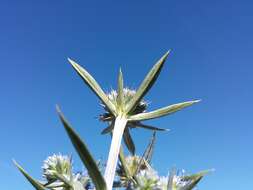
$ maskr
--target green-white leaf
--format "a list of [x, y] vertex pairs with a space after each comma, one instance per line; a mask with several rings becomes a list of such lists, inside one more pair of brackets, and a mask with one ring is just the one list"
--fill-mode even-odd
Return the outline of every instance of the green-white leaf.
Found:
[[149, 144], [144, 153], [144, 157], [147, 162], [150, 163], [151, 161], [154, 149], [154, 147], [156, 139], [156, 131], [154, 131]]
[[59, 108], [57, 106], [57, 109], [60, 119], [63, 124], [66, 131], [71, 141], [80, 157], [82, 161], [86, 167], [91, 178], [96, 188], [97, 189], [102, 190], [106, 190], [106, 183], [104, 179], [102, 174], [100, 172], [96, 162], [93, 158], [86, 145], [85, 144], [78, 135], [70, 126], [70, 125], [64, 117]]
[[135, 155], [135, 145], [129, 131], [129, 129], [127, 126], [124, 131], [123, 138], [126, 145], [128, 149], [132, 155]]
[[197, 178], [202, 177], [208, 174], [210, 174], [208, 173], [215, 171], [213, 169], [207, 170], [201, 171], [195, 174], [189, 175], [182, 176], [184, 177], [181, 179], [186, 180], [191, 180]]
[[19, 170], [32, 185], [36, 190], [45, 190], [47, 189], [43, 187], [43, 185], [36, 180], [31, 177], [16, 161], [13, 161], [16, 166]]
[[199, 183], [202, 178], [202, 176], [200, 177], [198, 177], [194, 179], [188, 184], [183, 187], [182, 187], [178, 190], [191, 190]]
[[159, 75], [163, 65], [167, 58], [169, 54], [169, 51], [164, 55], [160, 59], [152, 68], [146, 76], [136, 93], [129, 103], [126, 106], [126, 113], [131, 113], [135, 108], [148, 91], [152, 86], [156, 80]]
[[128, 119], [130, 121], [139, 121], [152, 119], [165, 116], [171, 114], [191, 105], [200, 101], [201, 100], [196, 100], [194, 101], [190, 101], [176, 104], [164, 107], [165, 108], [161, 108], [154, 111], [143, 113], [138, 114], [130, 116]]
[[190, 180], [191, 182], [185, 186], [179, 189], [182, 190], [192, 190], [200, 181], [203, 177], [212, 171], [214, 170], [205, 170], [200, 172], [199, 172], [196, 174], [191, 175], [183, 176], [182, 180]]
[[123, 75], [121, 70], [121, 68], [119, 72], [118, 83], [118, 93], [117, 100], [117, 104], [121, 110], [119, 111], [124, 111], [122, 110], [123, 108], [124, 101], [123, 92], [123, 87], [124, 89], [123, 85], [124, 85], [123, 79]]
[[98, 97], [106, 106], [112, 114], [116, 115], [116, 109], [114, 104], [109, 100], [107, 96], [102, 89], [95, 79], [82, 67], [72, 60], [70, 59], [68, 59], [68, 60], [72, 66], [83, 80], [88, 86]]
[[156, 134], [156, 132], [154, 131], [151, 139], [149, 144], [144, 153], [138, 164], [138, 167], [137, 167], [135, 172], [134, 173], [135, 177], [136, 175], [139, 171], [140, 171], [141, 167], [143, 164], [143, 163], [147, 164], [145, 163], [150, 163], [152, 156], [155, 142]]

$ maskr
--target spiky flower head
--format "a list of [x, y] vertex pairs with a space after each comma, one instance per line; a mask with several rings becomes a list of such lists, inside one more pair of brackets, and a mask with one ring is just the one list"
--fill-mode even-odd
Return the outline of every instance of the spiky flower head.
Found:
[[179, 189], [189, 184], [193, 180], [185, 178], [185, 172], [186, 171], [182, 170], [176, 175], [174, 175], [173, 180], [173, 185], [175, 189]]
[[[159, 179], [157, 181], [156, 188], [154, 189], [161, 190], [167, 190], [169, 186], [171, 190], [175, 190], [188, 189], [190, 190], [195, 189], [196, 186], [199, 181], [203, 176], [203, 175], [207, 173], [208, 172], [203, 172], [198, 174], [190, 175], [185, 175], [185, 171], [183, 170], [179, 171], [175, 174], [170, 173], [170, 176], [164, 177], [165, 176], [159, 177]], [[172, 183], [170, 186], [170, 178], [172, 179], [171, 182]]]
[[185, 175], [184, 171], [179, 172], [178, 171], [176, 175], [174, 174], [169, 174], [171, 175], [166, 177], [164, 176], [159, 176], [156, 171], [152, 168], [147, 168], [139, 171], [135, 176], [137, 183], [133, 184], [134, 183], [130, 184], [129, 189], [132, 190], [169, 190], [167, 189], [174, 190], [180, 190], [185, 189], [190, 190], [195, 189], [196, 185], [206, 172], [192, 175]]
[[[134, 176], [139, 168], [139, 170], [144, 170], [148, 168], [151, 168], [149, 164], [142, 158], [138, 156], [127, 156], [125, 159], [126, 164], [128, 169], [129, 176]], [[123, 179], [126, 178], [126, 175], [123, 168], [122, 169], [122, 165], [119, 165], [119, 167], [117, 171], [118, 175]]]
[[55, 190], [71, 190], [74, 186], [74, 189], [78, 187], [78, 186], [84, 188], [85, 190], [90, 188], [92, 185], [90, 178], [87, 173], [88, 172], [79, 172], [73, 173], [72, 168], [73, 170], [72, 158], [69, 156], [63, 155], [59, 153], [59, 154], [50, 156], [45, 160], [43, 166], [42, 165], [43, 173], [43, 177], [47, 180], [46, 187]]
[[72, 175], [72, 161], [71, 157], [63, 155], [59, 153], [58, 155], [56, 154], [53, 155], [48, 157], [44, 162], [42, 167], [43, 171], [43, 177], [49, 181], [53, 181], [58, 179], [57, 175], [61, 175], [67, 178], [68, 179], [70, 179]]
[[136, 187], [134, 188], [137, 190], [158, 190], [158, 184], [159, 176], [158, 176], [156, 171], [152, 169], [148, 168], [150, 169], [141, 170], [136, 176], [138, 183]]
[[[136, 93], [136, 91], [132, 89], [126, 88], [124, 88], [123, 91], [123, 104], [126, 105], [127, 105], [134, 96]], [[106, 106], [102, 102], [101, 106], [102, 105], [106, 112], [101, 115], [100, 116], [100, 120], [103, 121], [111, 121], [115, 119], [115, 116], [112, 114], [110, 112]], [[146, 101], [142, 100], [141, 100], [135, 108], [132, 113], [135, 114], [142, 113], [146, 111], [148, 104]], [[109, 100], [115, 105], [117, 105], [118, 93], [116, 90], [112, 90], [107, 94], [106, 94]]]
[[72, 181], [75, 182], [80, 182], [84, 188], [85, 190], [89, 189], [93, 189], [93, 186], [90, 178], [87, 173], [83, 172], [78, 172], [74, 174], [73, 175]]
[[130, 170], [131, 171], [135, 172], [139, 166], [140, 170], [142, 170], [146, 169], [150, 167], [148, 163], [147, 163], [145, 159], [139, 156], [127, 156], [125, 160], [126, 160], [126, 165], [127, 163], [128, 167]]
[[135, 156], [128, 156], [124, 158], [124, 162], [125, 166], [121, 164], [119, 164], [117, 171], [117, 175], [119, 178], [121, 187], [127, 187], [127, 189], [131, 189], [131, 185], [133, 189], [134, 188], [135, 188], [137, 181], [135, 180], [137, 180], [136, 176], [142, 171], [147, 170], [152, 170], [151, 166], [149, 164], [143, 157]]
[[163, 176], [159, 176], [159, 179], [157, 180], [156, 187], [157, 190], [168, 190], [168, 177]]
[[[172, 180], [172, 190], [181, 190], [179, 189], [183, 188], [190, 183], [191, 183], [191, 180], [187, 179], [189, 180], [184, 179], [184, 176], [182, 175], [176, 174], [178, 175], [173, 175]], [[168, 189], [169, 177], [170, 176], [164, 177], [166, 176], [160, 176], [157, 181], [156, 185], [155, 186], [157, 190], [166, 190]]]

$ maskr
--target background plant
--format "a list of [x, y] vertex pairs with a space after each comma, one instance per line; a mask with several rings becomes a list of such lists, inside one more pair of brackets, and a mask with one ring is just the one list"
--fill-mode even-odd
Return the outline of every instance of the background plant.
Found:
[[[58, 106], [57, 109], [60, 119], [71, 141], [87, 169], [87, 176], [80, 172], [75, 174], [72, 170], [72, 160], [70, 157], [61, 155], [53, 155], [46, 160], [43, 167], [43, 175], [46, 182], [40, 182], [34, 179], [20, 166], [15, 162], [18, 168], [35, 188], [40, 190], [49, 189], [57, 190], [60, 189], [68, 189], [81, 190], [85, 189], [110, 190], [114, 187], [119, 188], [145, 190], [143, 189], [164, 190], [188, 190], [193, 189], [202, 178], [209, 171], [205, 171], [192, 175], [186, 175], [182, 171], [180, 175], [175, 169], [170, 171], [168, 176], [161, 177], [157, 173], [151, 166], [150, 162], [151, 160], [155, 138], [155, 132], [150, 143], [143, 155], [139, 156], [135, 155], [135, 146], [132, 138], [129, 132], [129, 128], [134, 128], [138, 127], [148, 129], [155, 131], [164, 131], [164, 129], [143, 124], [142, 121], [156, 118], [171, 114], [191, 105], [200, 101], [199, 100], [189, 101], [168, 106], [152, 111], [146, 112], [148, 105], [143, 98], [155, 82], [159, 75], [169, 53], [168, 51], [152, 68], [136, 91], [124, 87], [122, 70], [119, 71], [118, 82], [118, 87], [117, 91], [113, 90], [107, 94], [105, 93], [97, 82], [86, 70], [71, 59], [69, 61], [73, 67], [86, 84], [97, 96], [101, 101], [105, 112], [99, 116], [101, 120], [108, 123], [108, 127], [103, 130], [102, 134], [110, 133], [112, 137], [111, 145], [104, 175], [102, 175], [97, 163], [93, 158], [87, 147], [78, 135], [73, 129], [63, 115]], [[122, 136], [126, 145], [130, 152], [129, 156], [125, 157], [121, 143]], [[120, 161], [118, 164], [118, 157]], [[115, 172], [117, 175], [115, 179]]]

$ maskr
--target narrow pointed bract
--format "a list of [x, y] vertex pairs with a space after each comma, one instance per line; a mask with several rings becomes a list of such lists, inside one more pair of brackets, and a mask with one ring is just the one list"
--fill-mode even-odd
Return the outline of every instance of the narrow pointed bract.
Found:
[[135, 95], [132, 99], [126, 106], [126, 113], [131, 113], [135, 108], [148, 91], [152, 86], [155, 82], [160, 73], [161, 70], [168, 56], [170, 51], [168, 51], [153, 67], [149, 72], [141, 84], [137, 91]]
[[149, 112], [137, 114], [129, 117], [128, 120], [131, 121], [139, 121], [152, 119], [165, 116], [171, 114], [189, 106], [190, 106], [195, 103], [199, 102], [201, 100], [196, 100], [194, 101], [190, 101], [176, 104], [172, 105]]
[[116, 110], [115, 105], [112, 104], [100, 86], [97, 82], [85, 69], [69, 58], [68, 59], [68, 60], [72, 66], [87, 85], [97, 96], [107, 107], [112, 114], [116, 114]]
[[46, 188], [36, 180], [31, 177], [15, 160], [13, 160], [14, 163], [19, 170], [32, 185], [36, 190], [46, 190]]
[[145, 151], [143, 156], [146, 161], [150, 164], [153, 154], [154, 150], [154, 147], [156, 139], [156, 131], [154, 131], [149, 144]]
[[151, 139], [150, 142], [145, 151], [143, 154], [142, 158], [139, 160], [138, 167], [136, 169], [135, 174], [136, 176], [138, 172], [139, 173], [140, 170], [144, 163], [144, 166], [147, 162], [149, 165], [152, 157], [152, 156], [154, 148], [155, 141], [156, 137], [156, 132], [154, 131]]
[[74, 146], [82, 161], [86, 167], [93, 182], [96, 188], [97, 189], [102, 190], [106, 190], [106, 184], [102, 175], [97, 166], [97, 164], [90, 153], [85, 144], [77, 134], [70, 126], [70, 125], [65, 118], [61, 112], [58, 106], [57, 107], [57, 111], [59, 115], [61, 122], [62, 122], [65, 129], [68, 134], [69, 137]]
[[186, 180], [192, 180], [197, 178], [202, 177], [209, 174], [214, 171], [214, 169], [210, 169], [208, 170], [204, 170], [197, 173], [195, 174], [182, 176], [184, 177], [181, 179]]
[[129, 131], [128, 127], [126, 127], [123, 135], [123, 138], [126, 145], [131, 154], [134, 155], [135, 153], [135, 146], [132, 138]]
[[118, 110], [123, 112], [124, 107], [123, 103], [124, 105], [124, 100], [123, 87], [124, 89], [123, 84], [124, 86], [123, 81], [123, 75], [121, 70], [121, 68], [119, 72], [118, 83], [118, 91], [117, 100], [117, 104], [120, 110]]

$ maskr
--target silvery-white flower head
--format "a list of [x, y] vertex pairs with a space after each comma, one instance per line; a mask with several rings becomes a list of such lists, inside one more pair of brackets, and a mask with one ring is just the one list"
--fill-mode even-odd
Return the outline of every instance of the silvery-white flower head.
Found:
[[168, 177], [162, 176], [160, 176], [157, 182], [156, 187], [157, 190], [167, 190], [168, 188]]
[[91, 186], [92, 188], [91, 180], [87, 173], [88, 172], [81, 172], [73, 173], [72, 168], [73, 170], [73, 166], [71, 157], [69, 156], [64, 155], [60, 154], [55, 154], [53, 155], [48, 157], [44, 162], [43, 167], [42, 165], [43, 172], [43, 176], [48, 182], [48, 186], [46, 187], [50, 188], [49, 187], [54, 190], [69, 190], [72, 188], [67, 186], [66, 186], [65, 182], [58, 178], [61, 176], [70, 183], [77, 188], [77, 186], [81, 187], [85, 189], [90, 189]]
[[173, 180], [173, 187], [176, 189], [180, 189], [190, 184], [191, 182], [192, 184], [192, 179], [190, 178], [184, 177], [186, 176], [185, 174], [185, 170], [182, 170], [178, 172], [177, 175], [174, 175]]
[[[138, 177], [138, 181], [139, 183], [136, 189], [141, 190], [145, 189], [160, 190], [167, 190], [168, 188], [169, 177], [162, 176], [158, 176], [156, 172], [152, 169], [147, 169], [139, 172], [137, 176]], [[193, 181], [189, 180], [191, 179], [186, 179], [185, 180], [184, 175], [180, 174], [172, 176], [174, 177], [173, 178], [172, 184], [173, 182], [172, 189], [174, 190], [178, 190], [183, 188]]]
[[[135, 174], [138, 168], [141, 170], [144, 170], [148, 168], [151, 168], [151, 166], [144, 160], [140, 157], [138, 156], [127, 156], [125, 159], [126, 164], [128, 168], [129, 175], [132, 176]], [[123, 178], [127, 177], [125, 175], [127, 174], [125, 174], [121, 165], [119, 165], [119, 167], [117, 171], [118, 175]]]
[[[174, 175], [173, 177], [172, 184], [173, 182], [172, 187], [173, 190], [178, 190], [182, 188], [188, 184], [189, 184], [190, 181], [188, 181], [184, 180], [182, 176], [176, 175]], [[160, 175], [155, 186], [155, 189], [158, 190], [167, 190], [168, 188], [169, 177], [161, 176]]]
[[[133, 98], [136, 93], [136, 91], [132, 89], [126, 88], [124, 88], [123, 91], [123, 97], [124, 103], [125, 105], [129, 103], [129, 101]], [[136, 114], [145, 112], [147, 108], [148, 104], [146, 101], [142, 100], [141, 100], [136, 107], [133, 112], [133, 114]], [[110, 113], [107, 107], [103, 104], [102, 105], [106, 112], [104, 114], [100, 115], [100, 120], [103, 121], [113, 121], [114, 119], [114, 115]], [[118, 94], [116, 90], [110, 90], [112, 91], [107, 94], [108, 99], [116, 105], [117, 103]]]
[[54, 155], [48, 157], [44, 162], [43, 167], [42, 165], [43, 173], [43, 177], [49, 181], [52, 181], [57, 180], [57, 174], [61, 175], [68, 179], [70, 179], [72, 176], [72, 161], [71, 157], [59, 154], [58, 155], [54, 154]]
[[[185, 189], [187, 187], [188, 190], [191, 186], [191, 189], [195, 189], [195, 187], [198, 182], [203, 176], [206, 172], [196, 174], [192, 175], [185, 175], [185, 171], [183, 170], [180, 171], [175, 172], [177, 173], [172, 172], [174, 171], [170, 172], [170, 176], [166, 177], [160, 177], [159, 181], [160, 189], [163, 190], [167, 190], [167, 189], [169, 185], [169, 178], [172, 177], [172, 189], [175, 190]], [[167, 180], [167, 186], [166, 183], [166, 178]]]
[[72, 178], [72, 182], [78, 182], [83, 185], [81, 186], [85, 188], [83, 189], [91, 189], [93, 188], [90, 177], [89, 177], [87, 173], [83, 172], [79, 172], [72, 175], [73, 176]]
[[127, 174], [124, 167], [120, 164], [119, 164], [117, 169], [116, 171], [120, 181], [121, 186], [126, 187], [127, 187], [130, 185], [136, 184], [134, 183], [136, 182], [134, 179], [137, 174], [141, 171], [144, 170], [151, 169], [151, 167], [146, 160], [138, 156], [128, 156], [124, 158], [125, 162], [125, 164], [127, 167]]
[[138, 183], [135, 189], [138, 190], [150, 189], [155, 190], [159, 190], [158, 182], [159, 180], [159, 176], [158, 176], [156, 171], [152, 169], [144, 169], [146, 170], [141, 170], [137, 175]]
[[177, 188], [181, 188], [185, 186], [189, 183], [190, 183], [191, 180], [185, 180], [181, 177], [183, 176], [174, 176], [173, 181], [174, 186]]

